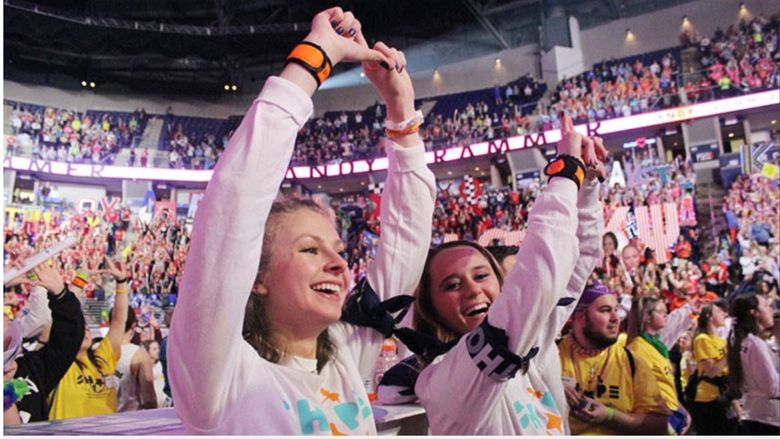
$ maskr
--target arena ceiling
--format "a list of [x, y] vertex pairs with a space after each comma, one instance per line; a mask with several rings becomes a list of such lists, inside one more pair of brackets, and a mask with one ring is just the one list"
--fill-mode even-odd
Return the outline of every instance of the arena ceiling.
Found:
[[[34, 3], [17, 0], [4, 0], [4, 20], [5, 78], [21, 81], [47, 83], [60, 87], [78, 87], [81, 80], [94, 81], [105, 87], [119, 85], [143, 92], [221, 93], [225, 83], [244, 85], [261, 80], [279, 69], [289, 49], [307, 33], [311, 16], [335, 3], [354, 12], [361, 19], [369, 41], [381, 40], [400, 48], [418, 46], [439, 39], [455, 39], [470, 29], [469, 43], [485, 53], [537, 42], [543, 17], [556, 9], [578, 17], [582, 28], [684, 3], [691, 0], [351, 0], [344, 1], [290, 0], [76, 0], [68, 2], [41, 0]], [[444, 57], [438, 64], [446, 64]]]

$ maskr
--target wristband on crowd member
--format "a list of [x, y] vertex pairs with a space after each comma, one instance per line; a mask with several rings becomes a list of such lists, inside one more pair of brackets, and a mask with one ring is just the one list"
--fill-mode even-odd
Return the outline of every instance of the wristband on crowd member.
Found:
[[569, 155], [562, 154], [559, 155], [544, 168], [544, 174], [551, 178], [554, 177], [564, 177], [573, 180], [577, 186], [578, 190], [580, 189], [584, 180], [586, 171], [583, 162], [579, 159]]
[[75, 278], [71, 281], [72, 285], [78, 288], [83, 288], [86, 286], [89, 276], [88, 272], [84, 271], [85, 270], [81, 270], [77, 272]]
[[407, 119], [397, 123], [391, 121], [387, 119], [385, 121], [385, 128], [388, 130], [398, 131], [402, 131], [416, 125], [419, 127], [424, 121], [424, 116], [421, 110], [416, 110], [413, 116]]
[[123, 288], [117, 287], [115, 290], [115, 294], [126, 294], [130, 291], [129, 290], [127, 287]]
[[399, 137], [416, 133], [419, 131], [420, 125], [416, 124], [402, 130], [385, 129], [385, 134], [389, 137], [393, 138], [394, 137]]
[[332, 64], [329, 58], [323, 49], [318, 45], [307, 41], [303, 41], [294, 47], [288, 56], [285, 65], [292, 63], [299, 65], [308, 71], [314, 78], [317, 83], [318, 89], [324, 81], [328, 78], [332, 70]]
[[613, 421], [615, 417], [615, 409], [611, 407], [607, 407], [607, 416], [606, 420], [609, 421]]
[[129, 281], [129, 277], [125, 277], [123, 278], [115, 278], [116, 283], [118, 284], [125, 283]]

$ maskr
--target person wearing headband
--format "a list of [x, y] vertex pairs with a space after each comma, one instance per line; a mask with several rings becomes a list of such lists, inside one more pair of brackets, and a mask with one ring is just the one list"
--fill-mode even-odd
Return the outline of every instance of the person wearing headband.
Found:
[[575, 308], [572, 332], [563, 338], [559, 346], [560, 360], [566, 397], [570, 410], [571, 434], [585, 434], [612, 435], [619, 434], [665, 434], [667, 430], [667, 418], [670, 412], [661, 398], [659, 388], [652, 371], [644, 359], [635, 356], [617, 341], [619, 333], [618, 302], [614, 294], [603, 284], [597, 282], [583, 292]]
[[344, 305], [349, 299], [349, 270], [341, 253], [345, 247], [328, 212], [312, 200], [292, 199], [274, 202], [287, 171], [297, 134], [313, 112], [312, 94], [340, 61], [362, 62], [364, 73], [387, 104], [386, 144], [388, 167], [381, 207], [382, 234], [377, 255], [361, 285], [380, 300], [414, 291], [430, 242], [436, 178], [426, 165], [424, 145], [418, 132], [423, 117], [414, 107], [414, 91], [403, 53], [380, 42], [369, 49], [355, 15], [336, 7], [316, 14], [304, 43], [294, 48], [282, 73], [268, 79], [223, 153], [198, 209], [175, 318], [172, 323], [166, 352], [174, 407], [189, 434], [352, 435], [377, 434], [364, 382], [370, 376], [385, 335], [373, 328], [351, 323], [343, 318]]

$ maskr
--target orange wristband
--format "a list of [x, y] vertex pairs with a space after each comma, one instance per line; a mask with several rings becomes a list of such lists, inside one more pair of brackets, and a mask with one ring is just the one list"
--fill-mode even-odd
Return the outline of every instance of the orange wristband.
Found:
[[301, 66], [311, 73], [317, 83], [318, 88], [328, 77], [332, 70], [332, 65], [330, 60], [327, 55], [321, 47], [311, 42], [304, 41], [295, 46], [288, 56], [285, 65], [289, 63], [294, 63]]
[[406, 135], [413, 134], [418, 132], [421, 125], [419, 123], [411, 126], [407, 128], [400, 130], [395, 130], [387, 128], [385, 130], [386, 135], [389, 137], [398, 137]]

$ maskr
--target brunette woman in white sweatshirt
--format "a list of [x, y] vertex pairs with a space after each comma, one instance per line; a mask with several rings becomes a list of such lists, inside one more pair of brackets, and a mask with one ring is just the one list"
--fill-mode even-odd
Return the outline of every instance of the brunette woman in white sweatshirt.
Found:
[[[598, 199], [598, 172], [593, 171], [585, 182], [553, 176], [543, 194], [537, 199], [529, 216], [529, 226], [512, 270], [505, 275], [487, 251], [477, 244], [463, 241], [444, 244], [429, 254], [418, 291], [414, 326], [418, 331], [454, 346], [445, 353], [437, 352], [421, 359], [413, 393], [425, 407], [432, 434], [469, 434], [492, 435], [528, 434], [537, 435], [567, 433], [567, 413], [555, 338], [573, 309], [592, 271], [600, 260], [603, 222], [602, 207]], [[575, 132], [570, 118], [565, 117], [558, 154], [580, 159], [583, 148], [587, 150], [589, 164], [597, 162], [594, 141]], [[393, 392], [399, 396], [412, 393], [391, 385], [379, 389], [380, 401], [393, 401]], [[606, 153], [599, 140], [599, 155], [602, 161]]]

